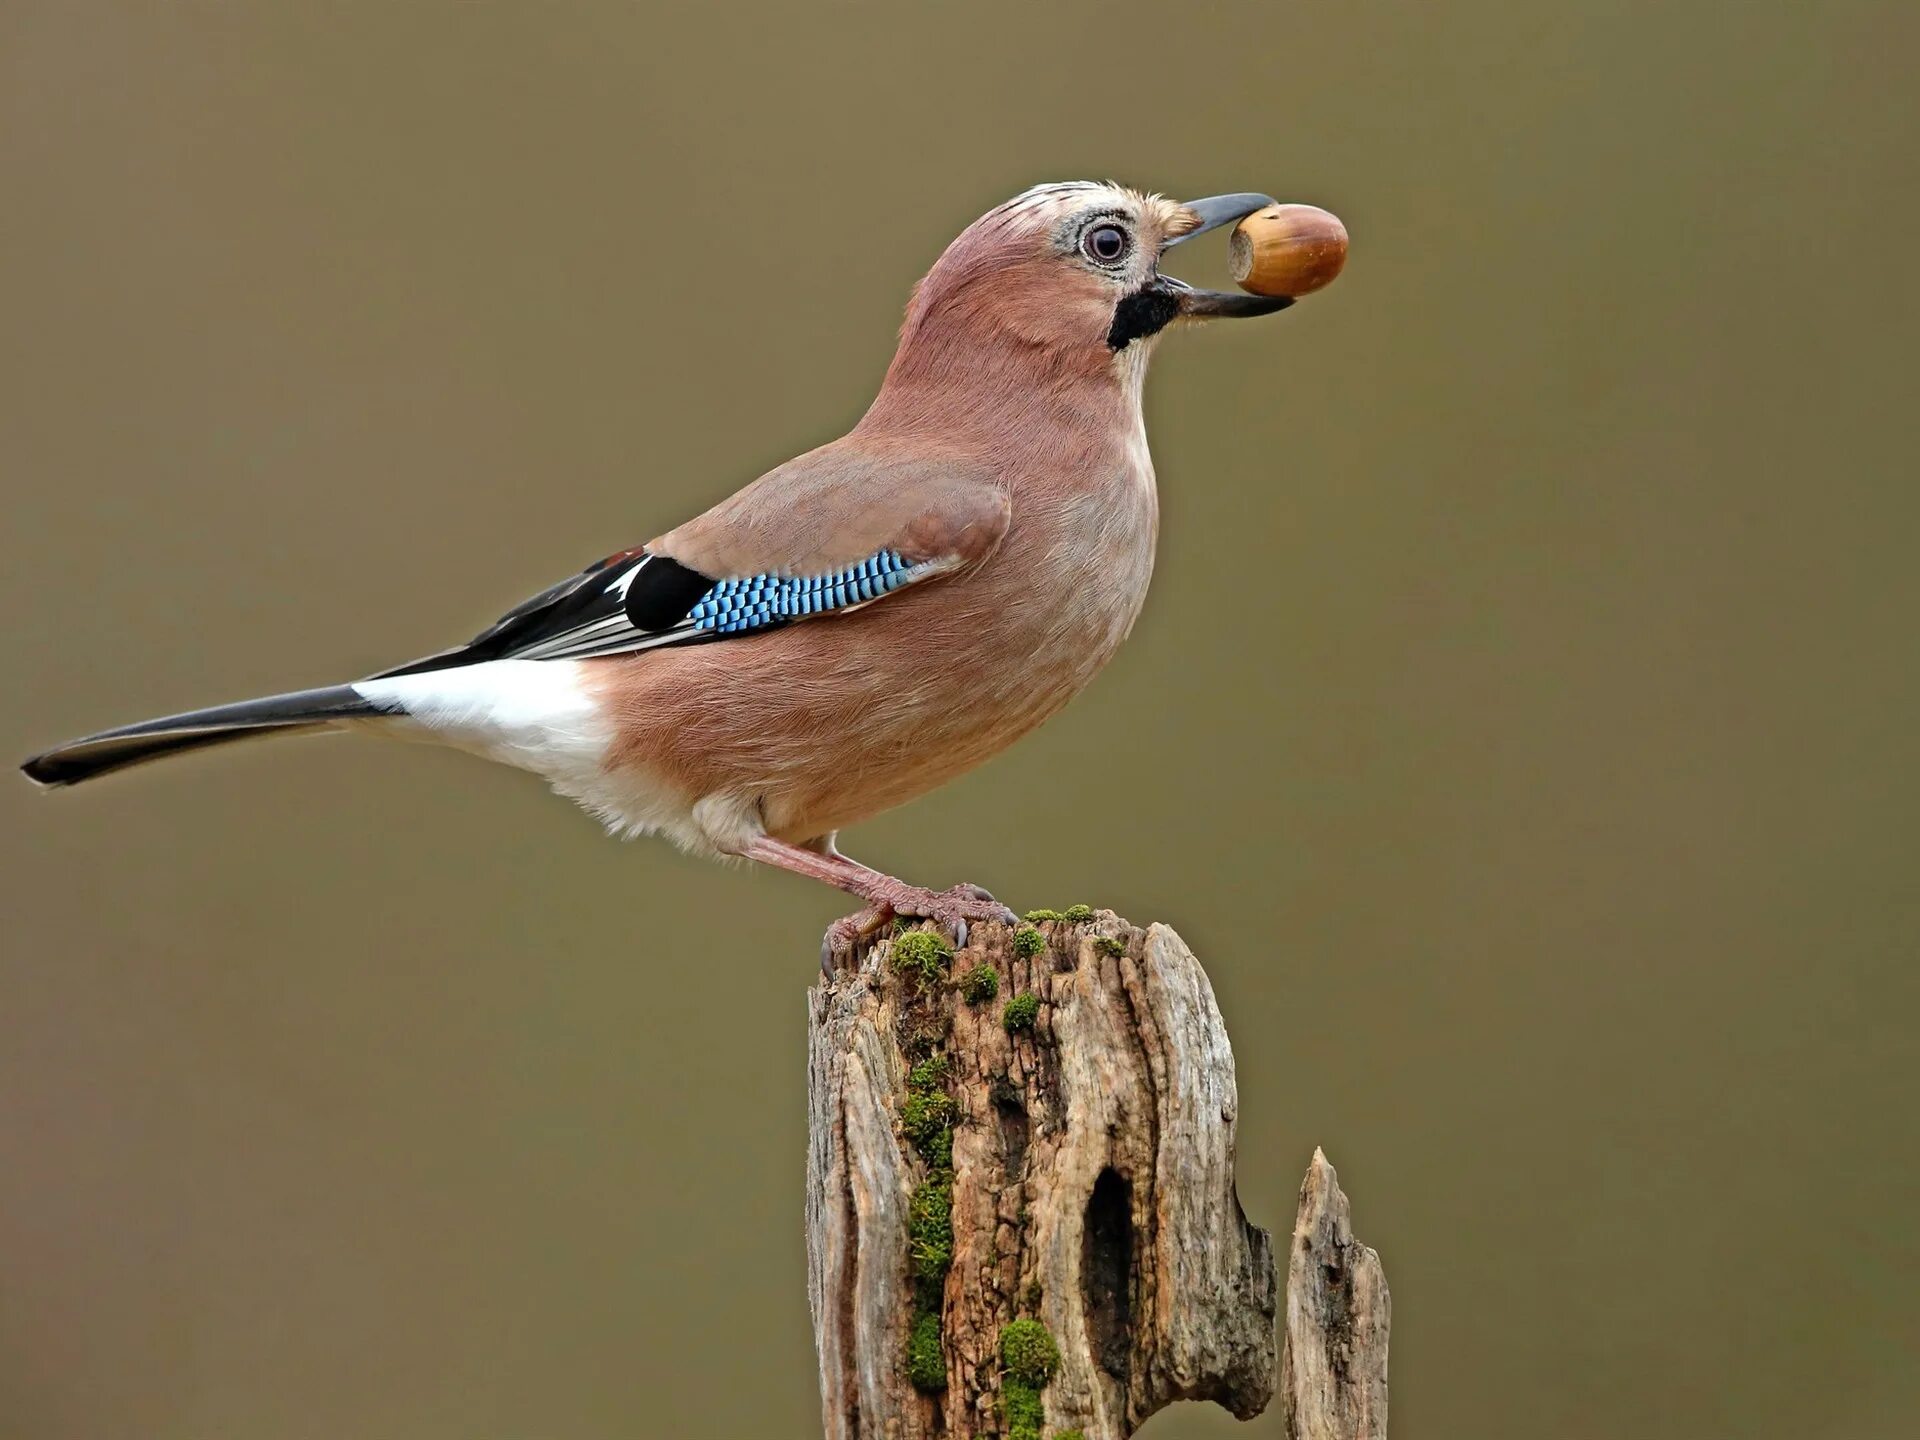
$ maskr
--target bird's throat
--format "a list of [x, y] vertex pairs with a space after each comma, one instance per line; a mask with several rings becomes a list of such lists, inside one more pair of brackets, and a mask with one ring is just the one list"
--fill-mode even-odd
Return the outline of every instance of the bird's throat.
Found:
[[1150, 284], [1120, 299], [1116, 306], [1106, 343], [1111, 351], [1120, 352], [1135, 341], [1155, 336], [1175, 319], [1181, 311], [1176, 295]]

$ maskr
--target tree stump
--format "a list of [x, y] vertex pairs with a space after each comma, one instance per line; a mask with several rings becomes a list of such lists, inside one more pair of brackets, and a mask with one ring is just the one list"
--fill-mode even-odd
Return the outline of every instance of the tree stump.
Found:
[[[1243, 1217], [1234, 1186], [1236, 1091], [1231, 1049], [1205, 972], [1169, 927], [1135, 928], [1109, 912], [1033, 912], [1021, 926], [976, 925], [958, 953], [929, 925], [881, 936], [810, 993], [808, 1224], [809, 1286], [828, 1439], [1005, 1436], [1120, 1440], [1174, 1399], [1211, 1399], [1243, 1419], [1261, 1412], [1275, 1392], [1277, 1287], [1270, 1237]], [[1384, 1427], [1384, 1282], [1379, 1283], [1379, 1422]], [[1340, 1359], [1341, 1371], [1372, 1370], [1369, 1355]], [[1302, 1313], [1331, 1312], [1336, 1285]], [[1329, 1166], [1316, 1204], [1338, 1195]], [[1288, 1337], [1307, 1373], [1306, 1327], [1297, 1339]]]
[[1390, 1297], [1378, 1253], [1355, 1240], [1351, 1227], [1349, 1202], [1323, 1152], [1317, 1147], [1301, 1189], [1291, 1251], [1281, 1371], [1288, 1432], [1297, 1440], [1384, 1440], [1388, 1424], [1387, 1364]]

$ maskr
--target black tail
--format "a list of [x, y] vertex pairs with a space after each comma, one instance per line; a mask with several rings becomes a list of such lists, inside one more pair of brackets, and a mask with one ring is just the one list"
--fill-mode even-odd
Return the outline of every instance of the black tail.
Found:
[[64, 744], [28, 760], [20, 767], [31, 780], [48, 787], [70, 785], [164, 756], [266, 734], [301, 732], [321, 728], [338, 719], [386, 713], [365, 701], [351, 685], [341, 685], [290, 693], [204, 709], [121, 727]]

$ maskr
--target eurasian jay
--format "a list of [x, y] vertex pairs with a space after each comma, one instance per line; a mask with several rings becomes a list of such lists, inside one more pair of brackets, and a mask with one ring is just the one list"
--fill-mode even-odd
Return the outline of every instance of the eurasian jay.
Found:
[[467, 644], [359, 681], [198, 710], [90, 735], [27, 760], [24, 773], [45, 786], [65, 786], [156, 758], [258, 735], [347, 730], [440, 741], [539, 774], [621, 834], [660, 833], [695, 853], [755, 860], [819, 879], [861, 898], [867, 909], [835, 927], [842, 942], [898, 914], [955, 925], [1008, 913], [976, 886], [929, 891], [854, 862], [836, 849], [836, 832], [967, 772], [1052, 716], [1108, 662], [1142, 610], [1156, 548], [1157, 497], [1140, 402], [1147, 362], [1161, 332], [1177, 319], [1268, 314], [1289, 300], [1200, 290], [1158, 272], [1165, 249], [1272, 203], [1265, 195], [1235, 194], [1182, 204], [1108, 183], [1042, 184], [989, 211], [955, 239], [912, 293], [894, 357], [874, 403], [848, 435], [777, 467], [681, 527], [600, 561], [518, 606]]

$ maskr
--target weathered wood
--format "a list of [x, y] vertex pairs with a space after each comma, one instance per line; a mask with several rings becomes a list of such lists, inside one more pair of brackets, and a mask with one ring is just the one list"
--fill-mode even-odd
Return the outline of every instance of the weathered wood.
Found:
[[1233, 1057], [1208, 979], [1186, 945], [1166, 926], [1137, 929], [1110, 913], [1078, 908], [1022, 926], [978, 925], [957, 955], [929, 925], [878, 938], [810, 993], [808, 1225], [809, 1287], [828, 1440], [943, 1436], [1122, 1440], [1171, 1400], [1211, 1399], [1243, 1419], [1261, 1412], [1282, 1382], [1288, 1421], [1299, 1440], [1372, 1440], [1385, 1434], [1388, 1295], [1376, 1254], [1353, 1240], [1346, 1199], [1320, 1151], [1305, 1179], [1289, 1260], [1285, 1361], [1276, 1369], [1276, 1276], [1269, 1236], [1245, 1220], [1234, 1189], [1236, 1090]]
[[1349, 1202], [1323, 1152], [1316, 1148], [1301, 1191], [1291, 1248], [1281, 1373], [1286, 1419], [1293, 1440], [1385, 1440], [1388, 1411], [1387, 1379], [1390, 1296], [1378, 1253], [1354, 1239]]

